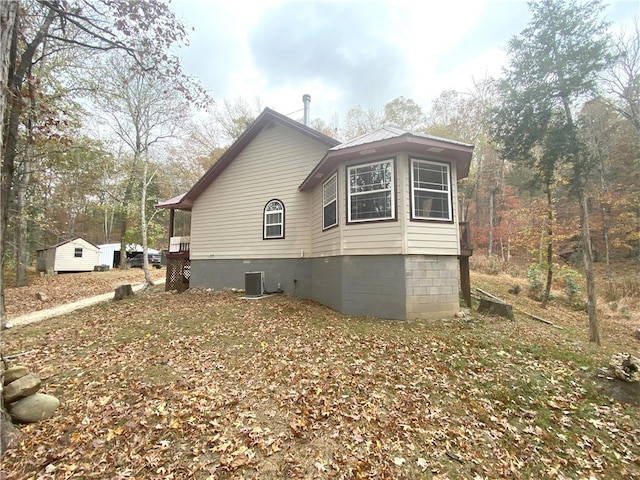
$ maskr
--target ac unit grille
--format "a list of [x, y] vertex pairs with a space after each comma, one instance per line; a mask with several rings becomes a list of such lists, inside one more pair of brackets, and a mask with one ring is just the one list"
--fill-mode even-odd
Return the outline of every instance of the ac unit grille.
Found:
[[245, 296], [262, 296], [263, 292], [264, 276], [264, 272], [245, 272]]

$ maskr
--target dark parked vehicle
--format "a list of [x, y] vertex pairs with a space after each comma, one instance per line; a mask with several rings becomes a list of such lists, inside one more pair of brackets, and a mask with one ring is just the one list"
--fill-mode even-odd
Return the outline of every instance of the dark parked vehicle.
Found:
[[[137, 252], [130, 256], [127, 260], [127, 264], [131, 267], [138, 267], [142, 268], [143, 264], [144, 256], [142, 252]], [[161, 260], [161, 255], [157, 254], [148, 253], [148, 260], [149, 266], [153, 266], [153, 267], [158, 269], [162, 267]]]

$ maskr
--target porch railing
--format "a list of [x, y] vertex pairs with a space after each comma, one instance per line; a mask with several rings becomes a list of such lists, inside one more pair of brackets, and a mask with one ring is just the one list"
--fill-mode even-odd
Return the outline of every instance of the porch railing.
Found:
[[170, 237], [169, 248], [168, 254], [176, 253], [180, 253], [189, 252], [190, 248], [190, 236], [176, 236], [176, 237]]
[[190, 258], [189, 254], [190, 246], [190, 236], [183, 236], [181, 237], [170, 237], [169, 250], [167, 256], [167, 272], [165, 288], [167, 291], [176, 290], [181, 292], [189, 288], [190, 274]]

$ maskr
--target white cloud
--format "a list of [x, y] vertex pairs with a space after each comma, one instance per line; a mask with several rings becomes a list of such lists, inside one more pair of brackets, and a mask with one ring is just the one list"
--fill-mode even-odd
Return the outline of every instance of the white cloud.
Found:
[[[361, 1], [288, 2], [280, 0], [240, 0], [232, 2], [219, 0], [173, 0], [172, 7], [181, 19], [196, 29], [191, 36], [191, 47], [183, 53], [185, 71], [200, 79], [216, 99], [242, 97], [249, 101], [259, 96], [264, 105], [286, 114], [302, 109], [302, 94], [309, 93], [312, 97], [312, 117], [320, 117], [327, 121], [337, 112], [341, 115], [354, 106], [381, 108], [387, 102], [401, 95], [413, 99], [425, 109], [444, 89], [469, 90], [473, 78], [478, 80], [488, 75], [498, 76], [506, 59], [503, 49], [509, 39], [523, 29], [529, 18], [526, 2], [518, 0], [393, 1], [389, 0]], [[607, 10], [616, 25], [631, 18], [638, 5], [636, 0], [615, 0]]]

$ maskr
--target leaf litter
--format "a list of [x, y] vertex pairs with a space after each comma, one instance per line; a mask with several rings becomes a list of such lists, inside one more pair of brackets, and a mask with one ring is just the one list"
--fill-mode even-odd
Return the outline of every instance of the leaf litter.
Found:
[[121, 302], [100, 305], [37, 325], [8, 331], [3, 336], [3, 353], [28, 352], [19, 360], [43, 378], [43, 391], [60, 397], [63, 405], [51, 420], [21, 427], [22, 439], [2, 460], [7, 479], [110, 478], [125, 479], [417, 478], [640, 478], [640, 425], [637, 407], [614, 402], [593, 379], [597, 366], [608, 354], [577, 343], [568, 333], [552, 332], [544, 325], [485, 318], [400, 322], [343, 316], [312, 302], [279, 295], [251, 303], [233, 294], [195, 291], [177, 295], [152, 293]]

